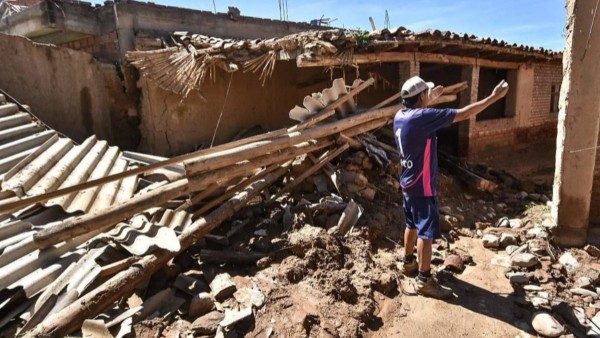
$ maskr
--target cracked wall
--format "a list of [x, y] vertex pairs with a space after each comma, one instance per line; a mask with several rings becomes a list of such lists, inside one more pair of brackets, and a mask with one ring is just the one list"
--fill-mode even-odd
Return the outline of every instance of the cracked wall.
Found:
[[125, 94], [114, 65], [97, 62], [90, 54], [50, 45], [35, 43], [23, 37], [0, 34], [0, 87], [22, 103], [30, 106], [34, 114], [51, 127], [80, 142], [92, 134], [127, 149], [134, 149], [138, 144], [136, 120], [127, 114], [135, 106]]
[[[294, 62], [277, 62], [272, 78], [267, 79], [263, 87], [258, 74], [239, 72], [230, 73], [218, 71], [214, 84], [208, 80], [202, 84], [202, 96], [197, 92], [191, 92], [188, 97], [182, 100], [182, 96], [166, 91], [144, 78], [139, 78], [138, 87], [141, 91], [140, 118], [141, 141], [138, 150], [164, 156], [171, 156], [209, 147], [218, 124], [214, 145], [228, 142], [241, 131], [252, 128], [264, 132], [290, 126], [298, 122], [289, 119], [288, 113], [296, 105], [302, 105], [304, 96], [320, 91], [331, 85], [331, 75], [320, 68], [297, 68]], [[364, 96], [359, 96], [359, 102], [363, 107], [379, 102], [381, 97], [389, 97], [388, 93], [381, 94], [380, 89], [365, 92]], [[351, 84], [356, 76], [347, 76], [346, 84]], [[232, 83], [227, 97], [227, 89], [231, 77]]]

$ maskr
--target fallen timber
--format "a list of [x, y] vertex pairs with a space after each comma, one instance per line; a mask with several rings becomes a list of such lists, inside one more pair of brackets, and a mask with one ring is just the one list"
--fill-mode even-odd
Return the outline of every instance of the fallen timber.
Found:
[[[190, 163], [186, 163], [186, 171], [189, 177], [168, 184], [147, 194], [137, 196], [124, 203], [93, 213], [68, 219], [62, 222], [50, 226], [34, 234], [34, 241], [37, 247], [41, 249], [46, 248], [70, 238], [81, 235], [98, 228], [106, 229], [120, 221], [145, 210], [152, 206], [161, 205], [177, 197], [204, 189], [217, 180], [221, 182], [243, 175], [251, 169], [255, 169], [287, 158], [291, 158], [326, 147], [335, 142], [336, 135], [342, 132], [347, 136], [351, 137], [387, 124], [400, 107], [400, 105], [370, 111], [342, 120], [316, 126], [307, 130], [295, 132], [267, 141], [260, 141], [210, 154], [196, 159]], [[312, 143], [303, 147], [295, 146], [305, 142]], [[257, 158], [256, 162], [249, 161]]]
[[[82, 236], [92, 231], [107, 230], [120, 221], [131, 217], [153, 206], [158, 206], [185, 195], [227, 185], [234, 179], [245, 178], [243, 182], [227, 191], [219, 201], [211, 205], [215, 210], [198, 219], [179, 236], [181, 250], [174, 252], [159, 250], [142, 257], [133, 264], [59, 312], [50, 315], [25, 335], [29, 337], [43, 337], [65, 335], [80, 328], [84, 320], [101, 313], [118, 299], [131, 292], [134, 287], [170, 260], [204, 237], [243, 207], [250, 199], [275, 182], [288, 171], [289, 162], [298, 156], [315, 153], [330, 147], [330, 154], [336, 155], [322, 159], [322, 166], [349, 147], [347, 141], [363, 133], [377, 129], [389, 124], [400, 105], [383, 108], [377, 108], [339, 120], [310, 125], [305, 123], [305, 128], [294, 127], [257, 136], [196, 153], [192, 156], [188, 154], [185, 159], [175, 163], [184, 163], [187, 176], [144, 194], [139, 195], [124, 203], [95, 213], [72, 218], [47, 227], [33, 235], [33, 242], [37, 248], [48, 248], [75, 236]], [[248, 177], [248, 173], [267, 166], [258, 177]], [[204, 215], [209, 208], [194, 216]], [[172, 159], [168, 165], [173, 165]]]

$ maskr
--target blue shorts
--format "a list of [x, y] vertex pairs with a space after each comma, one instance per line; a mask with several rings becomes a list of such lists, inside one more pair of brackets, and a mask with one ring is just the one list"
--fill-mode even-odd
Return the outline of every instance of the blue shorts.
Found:
[[418, 238], [429, 240], [441, 238], [441, 233], [439, 219], [439, 212], [438, 208], [437, 197], [411, 197], [404, 195], [403, 200], [403, 209], [405, 217], [405, 222], [408, 229], [418, 229]]

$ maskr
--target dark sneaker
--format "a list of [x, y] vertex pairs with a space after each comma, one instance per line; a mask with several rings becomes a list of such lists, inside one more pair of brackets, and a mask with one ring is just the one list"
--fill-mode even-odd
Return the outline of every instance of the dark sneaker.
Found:
[[446, 287], [439, 285], [434, 278], [430, 278], [425, 282], [424, 282], [417, 278], [416, 281], [416, 289], [418, 294], [428, 297], [439, 299], [443, 299], [452, 298], [453, 294], [452, 290]]
[[402, 273], [405, 275], [411, 275], [415, 274], [418, 270], [418, 264], [416, 260], [413, 260], [409, 262], [401, 262], [398, 264]]

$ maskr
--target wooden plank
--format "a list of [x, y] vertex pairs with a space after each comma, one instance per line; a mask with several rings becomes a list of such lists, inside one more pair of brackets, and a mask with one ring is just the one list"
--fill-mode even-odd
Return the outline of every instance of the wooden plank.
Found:
[[[450, 55], [430, 53], [410, 52], [385, 52], [381, 53], [357, 54], [353, 55], [353, 63], [357, 64], [386, 63], [416, 60], [422, 62], [447, 64], [476, 65], [492, 68], [507, 69], [518, 69], [523, 63], [504, 61], [498, 61], [471, 57]], [[297, 59], [297, 66], [301, 68], [306, 67], [319, 67], [338, 66], [341, 64], [341, 60], [331, 57], [321, 57], [313, 60], [303, 59], [301, 58]]]
[[200, 261], [208, 263], [220, 263], [249, 264], [253, 264], [260, 259], [266, 256], [266, 254], [254, 252], [235, 252], [227, 250], [220, 251], [214, 250], [206, 250], [204, 249], [200, 251]]
[[314, 165], [310, 168], [297, 177], [291, 182], [285, 186], [281, 189], [266, 202], [267, 205], [271, 204], [275, 200], [282, 195], [292, 190], [296, 187], [307, 178], [318, 171], [325, 165], [338, 156], [343, 152], [349, 148], [348, 142], [342, 146], [334, 151], [330, 154], [326, 155], [324, 158], [320, 159], [318, 163]]
[[481, 177], [470, 171], [458, 165], [452, 160], [446, 156], [440, 154], [439, 158], [439, 162], [441, 166], [443, 166], [466, 183], [476, 189], [482, 191], [491, 192], [495, 192], [498, 188], [498, 184]]
[[325, 107], [318, 113], [307, 121], [294, 126], [288, 129], [288, 132], [291, 132], [308, 128], [325, 119], [331, 116], [335, 113], [335, 109], [339, 107], [346, 102], [351, 99], [362, 91], [367, 88], [375, 82], [375, 78], [369, 78], [369, 79], [336, 100]]

